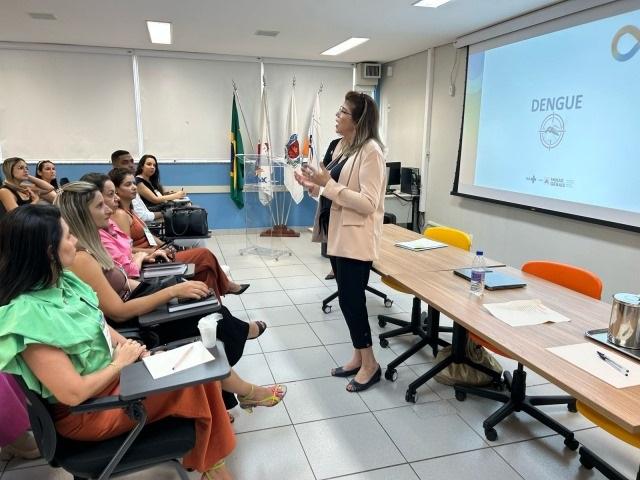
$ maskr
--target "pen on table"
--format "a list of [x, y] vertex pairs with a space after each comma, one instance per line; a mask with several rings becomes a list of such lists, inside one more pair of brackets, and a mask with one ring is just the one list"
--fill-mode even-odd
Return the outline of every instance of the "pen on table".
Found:
[[596, 351], [601, 360], [605, 361], [608, 364], [624, 375], [627, 376], [629, 375], [629, 370], [623, 366], [616, 362], [610, 358], [604, 353], [600, 351]]
[[193, 348], [193, 345], [191, 345], [183, 354], [177, 361], [171, 369], [175, 371], [178, 367], [179, 365], [183, 363], [186, 358]]

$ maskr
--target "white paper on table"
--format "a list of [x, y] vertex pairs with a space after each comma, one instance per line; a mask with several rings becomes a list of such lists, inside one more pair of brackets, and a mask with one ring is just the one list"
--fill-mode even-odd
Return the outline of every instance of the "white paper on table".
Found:
[[202, 364], [215, 360], [215, 357], [206, 349], [201, 341], [197, 341], [162, 353], [153, 355], [143, 358], [143, 362], [154, 379], [160, 378]]
[[443, 243], [431, 240], [423, 237], [419, 239], [411, 241], [401, 242], [395, 243], [395, 246], [415, 251], [419, 251], [447, 247], [448, 245]]
[[[610, 384], [616, 388], [623, 388], [640, 385], [640, 364], [625, 356], [614, 352], [601, 345], [587, 342], [578, 344], [556, 347], [549, 347], [547, 350], [596, 377]], [[626, 376], [608, 363], [602, 360], [598, 355], [598, 351], [605, 353], [607, 357], [629, 370], [629, 375]]]
[[520, 300], [503, 303], [496, 303], [484, 304], [484, 307], [494, 316], [500, 320], [514, 327], [540, 324], [550, 322], [554, 323], [571, 321], [570, 319], [548, 308], [538, 299], [532, 299], [528, 300]]

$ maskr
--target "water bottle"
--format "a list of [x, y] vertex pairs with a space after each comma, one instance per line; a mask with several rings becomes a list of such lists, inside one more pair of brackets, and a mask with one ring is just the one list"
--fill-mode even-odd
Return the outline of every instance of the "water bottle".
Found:
[[471, 267], [470, 284], [470, 293], [477, 296], [481, 296], [484, 291], [484, 284], [485, 278], [486, 264], [485, 259], [483, 255], [483, 251], [477, 251]]

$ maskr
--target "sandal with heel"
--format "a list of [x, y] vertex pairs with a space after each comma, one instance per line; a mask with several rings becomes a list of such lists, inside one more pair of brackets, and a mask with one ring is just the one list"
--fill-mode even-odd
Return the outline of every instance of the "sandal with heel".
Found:
[[255, 385], [251, 385], [251, 389], [248, 395], [244, 396], [238, 395], [239, 407], [251, 413], [254, 407], [258, 406], [271, 407], [275, 406], [280, 403], [285, 396], [287, 391], [286, 386], [277, 384], [270, 387], [272, 394], [259, 400], [253, 399], [255, 389]]
[[225, 467], [225, 459], [222, 459], [215, 464], [208, 470], [203, 473], [203, 475], [202, 479], [206, 478], [208, 480], [213, 480], [212, 474], [213, 474], [217, 471]]

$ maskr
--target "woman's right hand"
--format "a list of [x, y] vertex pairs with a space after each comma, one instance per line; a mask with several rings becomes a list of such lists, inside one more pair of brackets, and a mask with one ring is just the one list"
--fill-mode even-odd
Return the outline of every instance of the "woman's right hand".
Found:
[[112, 356], [112, 360], [120, 369], [137, 361], [146, 350], [145, 346], [128, 338], [126, 342], [116, 345]]
[[207, 297], [210, 293], [209, 288], [205, 283], [198, 281], [187, 281], [176, 284], [168, 288], [173, 289], [172, 294], [173, 297], [193, 299], [198, 299]]
[[175, 192], [170, 195], [169, 196], [171, 200], [180, 199], [184, 198], [186, 195], [186, 194], [183, 189]]

